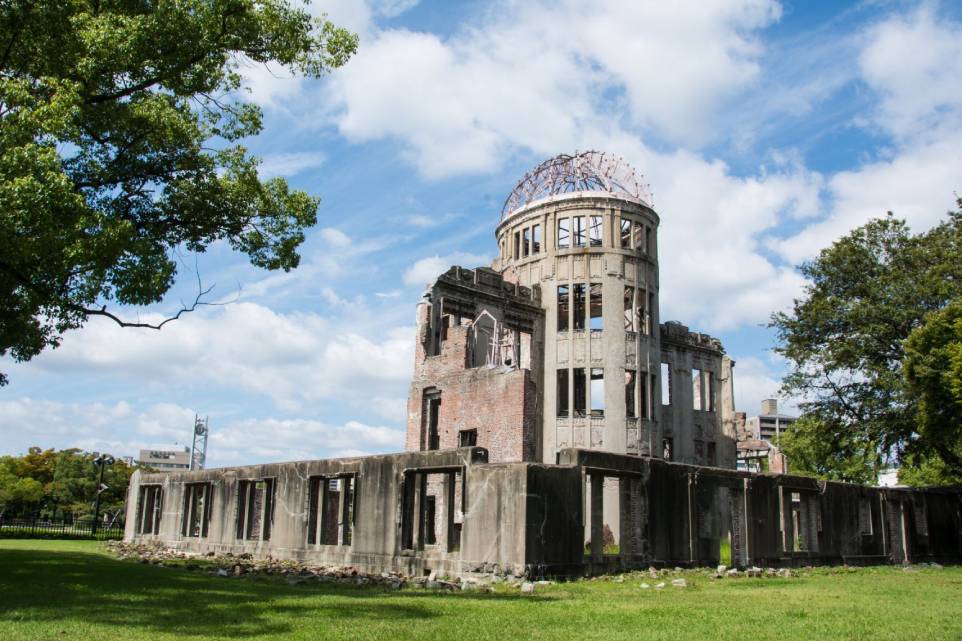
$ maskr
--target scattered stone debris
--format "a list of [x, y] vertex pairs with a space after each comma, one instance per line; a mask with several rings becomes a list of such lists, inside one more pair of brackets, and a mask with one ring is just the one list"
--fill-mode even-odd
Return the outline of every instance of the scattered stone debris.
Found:
[[650, 589], [651, 586], [647, 583], [644, 582], [640, 584], [640, 588], [643, 589]]
[[679, 578], [677, 579], [672, 579], [671, 584], [675, 587], [680, 587], [684, 588], [688, 586], [687, 580], [683, 578]]
[[[379, 585], [398, 590], [412, 582], [410, 578], [398, 573], [382, 572], [378, 574], [364, 573], [353, 567], [321, 566], [271, 558], [255, 559], [249, 554], [233, 555], [229, 553], [219, 557], [210, 553], [202, 554], [179, 551], [154, 542], [145, 543], [107, 542], [107, 547], [117, 558], [170, 567], [180, 567], [193, 571], [204, 569], [212, 576], [223, 577], [243, 577], [255, 580], [271, 575], [283, 577], [289, 585], [294, 586], [313, 581], [320, 583], [334, 583], [358, 585]], [[432, 582], [440, 589], [461, 589], [460, 580], [456, 583], [439, 581]], [[487, 588], [475, 580], [478, 589]]]
[[530, 582], [524, 582], [521, 586], [521, 592], [527, 594], [533, 593], [535, 590], [535, 585]]
[[659, 582], [659, 583], [655, 585], [655, 589], [659, 589], [659, 590], [664, 588], [666, 584], [665, 582]]

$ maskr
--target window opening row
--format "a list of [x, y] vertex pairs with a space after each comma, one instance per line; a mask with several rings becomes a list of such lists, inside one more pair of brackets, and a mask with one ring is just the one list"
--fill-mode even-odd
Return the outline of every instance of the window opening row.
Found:
[[514, 232], [513, 256], [515, 260], [538, 254], [542, 252], [542, 226], [538, 223]]
[[[605, 413], [605, 407], [604, 368], [568, 368], [557, 370], [557, 416], [561, 418], [573, 417], [584, 417], [588, 415], [590, 401], [590, 415], [596, 417], [603, 417]], [[572, 384], [569, 392], [569, 379]]]
[[602, 246], [603, 216], [575, 216], [570, 218], [566, 217], [557, 219], [557, 248], [562, 249], [571, 247]]
[[587, 327], [594, 331], [603, 331], [603, 318], [602, 287], [601, 283], [577, 283], [572, 285], [558, 285], [557, 316], [558, 331], [583, 330]]
[[[589, 328], [593, 331], [602, 331], [604, 327], [603, 300], [603, 292], [601, 283], [577, 283], [570, 285], [558, 285], [557, 290], [557, 331], [580, 330]], [[651, 335], [653, 322], [651, 311], [654, 305], [654, 294], [629, 286], [624, 286], [623, 302], [624, 326], [625, 332], [639, 332], [645, 335]]]

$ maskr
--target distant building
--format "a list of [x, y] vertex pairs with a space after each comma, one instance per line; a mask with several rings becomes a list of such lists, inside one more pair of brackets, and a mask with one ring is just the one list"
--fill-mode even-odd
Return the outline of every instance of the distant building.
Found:
[[764, 399], [761, 404], [761, 411], [758, 416], [747, 418], [746, 429], [756, 439], [770, 442], [776, 441], [779, 436], [786, 431], [797, 421], [797, 417], [778, 413], [777, 399]]
[[887, 468], [879, 471], [877, 485], [880, 487], [906, 487], [899, 483], [899, 468]]
[[191, 457], [190, 448], [183, 446], [174, 446], [173, 448], [167, 449], [144, 449], [140, 450], [137, 462], [141, 465], [160, 470], [189, 470]]

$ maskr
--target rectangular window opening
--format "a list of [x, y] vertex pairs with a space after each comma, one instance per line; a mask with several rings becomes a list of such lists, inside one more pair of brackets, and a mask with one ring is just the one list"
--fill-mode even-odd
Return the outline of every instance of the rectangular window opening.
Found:
[[673, 454], [673, 438], [667, 437], [663, 439], [663, 459], [667, 461], [672, 461], [674, 457]]
[[570, 235], [570, 219], [566, 218], [559, 218], [557, 222], [558, 233], [557, 234], [557, 248], [562, 249], [570, 247], [571, 238]]
[[637, 381], [636, 371], [625, 369], [625, 414], [627, 418], [637, 418], [635, 398], [636, 393]]
[[459, 447], [473, 447], [477, 445], [477, 436], [478, 434], [477, 429], [471, 429], [469, 430], [463, 430], [459, 431]]
[[437, 540], [436, 523], [437, 517], [436, 506], [436, 496], [425, 496], [424, 523], [424, 543], [427, 545], [437, 545]]
[[714, 374], [710, 371], [703, 371], [704, 381], [703, 387], [706, 395], [706, 410], [712, 412], [716, 411]]
[[634, 299], [635, 287], [624, 286], [624, 328], [626, 332], [636, 332], [638, 328], [634, 306]]
[[327, 477], [311, 477], [309, 491], [308, 543], [326, 545], [351, 545], [353, 537], [353, 530], [356, 511], [357, 479], [354, 475], [333, 478]]
[[662, 404], [667, 406], [672, 404], [672, 397], [671, 393], [672, 385], [670, 365], [667, 363], [661, 363], [661, 390]]
[[558, 331], [568, 331], [569, 327], [569, 314], [570, 310], [569, 293], [569, 285], [559, 285], [557, 291], [558, 291], [557, 312], [557, 327]]
[[622, 217], [620, 220], [620, 246], [624, 249], [631, 249], [631, 221]]
[[594, 247], [598, 246], [602, 246], [603, 220], [602, 216], [589, 216], [589, 232], [590, 246]]
[[633, 222], [632, 227], [632, 247], [637, 250], [643, 250], [643, 235], [644, 225], [638, 222]]
[[587, 400], [587, 387], [586, 372], [585, 368], [573, 368], [574, 385], [573, 414], [577, 417], [582, 417], [586, 416]]
[[557, 416], [560, 418], [567, 418], [569, 415], [569, 369], [559, 369], [557, 372], [557, 381], [556, 385], [557, 393]]
[[591, 412], [592, 416], [604, 417], [605, 413], [605, 399], [604, 370], [600, 368], [591, 368], [590, 373], [591, 379], [590, 383], [591, 387]]
[[578, 247], [584, 247], [586, 243], [585, 216], [577, 216], [572, 218], [573, 228], [573, 246]]
[[523, 231], [522, 254], [522, 257], [528, 257], [530, 254], [531, 245], [530, 228], [525, 228]]
[[532, 227], [532, 253], [537, 254], [541, 252], [542, 239], [541, 228], [541, 224], [537, 224]]
[[573, 285], [573, 330], [584, 330], [586, 319], [586, 286], [583, 282]]
[[439, 418], [441, 403], [441, 396], [440, 392], [434, 391], [426, 391], [424, 395], [423, 410], [426, 429], [426, 450], [436, 450], [440, 448]]
[[137, 531], [142, 534], [160, 534], [160, 523], [162, 512], [162, 487], [158, 485], [146, 485], [139, 488]]
[[692, 388], [693, 410], [700, 411], [704, 408], [702, 384], [702, 371], [699, 369], [692, 369], [691, 375], [692, 381]]
[[602, 286], [599, 282], [590, 284], [589, 299], [590, 327], [591, 331], [599, 331], [603, 330], [603, 316], [602, 293]]
[[519, 259], [521, 242], [520, 241], [520, 232], [514, 232], [514, 239], [513, 256], [515, 260]]
[[649, 382], [643, 398], [644, 406], [643, 415], [646, 419], [653, 420], [654, 418], [653, 402], [655, 390], [657, 389], [657, 375], [651, 374], [649, 378]]
[[194, 537], [198, 538], [207, 537], [211, 510], [212, 496], [212, 485], [208, 483], [191, 483], [185, 485], [184, 506], [184, 518], [182, 534], [187, 537]]
[[715, 442], [709, 442], [707, 445], [707, 464], [713, 467], [717, 467], [717, 447]]
[[647, 336], [648, 335], [653, 335], [655, 319], [654, 318], [654, 292], [648, 292], [647, 299], [647, 306], [643, 312], [643, 317]]

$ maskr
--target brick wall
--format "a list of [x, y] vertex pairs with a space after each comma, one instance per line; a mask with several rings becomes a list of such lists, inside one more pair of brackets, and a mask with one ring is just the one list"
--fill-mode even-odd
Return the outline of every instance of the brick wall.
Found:
[[427, 335], [427, 306], [418, 309], [418, 340], [415, 372], [408, 399], [408, 417], [405, 450], [415, 451], [427, 448], [423, 412], [424, 389], [437, 390], [442, 395], [438, 424], [441, 450], [458, 447], [458, 431], [477, 429], [477, 445], [489, 449], [489, 462], [534, 461], [537, 456], [537, 429], [539, 413], [538, 387], [528, 369], [484, 368], [466, 369], [468, 327], [450, 326], [439, 356], [425, 357], [423, 338]]

